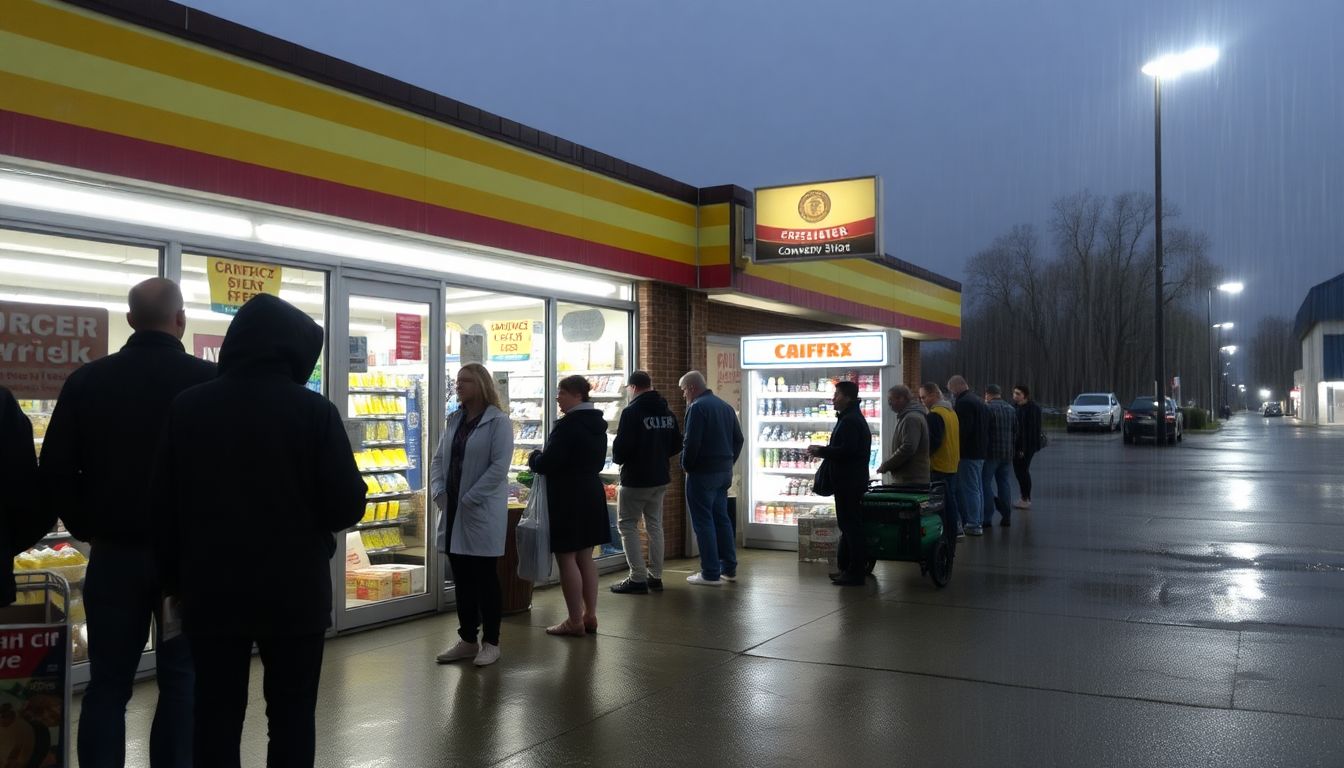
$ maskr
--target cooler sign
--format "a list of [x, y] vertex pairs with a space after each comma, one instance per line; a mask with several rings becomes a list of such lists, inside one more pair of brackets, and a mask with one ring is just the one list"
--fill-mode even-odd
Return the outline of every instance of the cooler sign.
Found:
[[845, 334], [825, 334], [798, 336], [768, 336], [744, 337], [741, 342], [741, 368], [814, 368], [848, 366], [877, 367], [887, 365], [887, 351], [886, 334], [879, 332]]

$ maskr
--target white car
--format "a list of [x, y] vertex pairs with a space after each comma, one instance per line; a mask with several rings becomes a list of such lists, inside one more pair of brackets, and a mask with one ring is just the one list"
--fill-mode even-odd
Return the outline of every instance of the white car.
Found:
[[1084, 393], [1077, 396], [1066, 412], [1066, 428], [1069, 433], [1084, 428], [1103, 429], [1109, 432], [1118, 430], [1123, 426], [1124, 408], [1113, 393]]

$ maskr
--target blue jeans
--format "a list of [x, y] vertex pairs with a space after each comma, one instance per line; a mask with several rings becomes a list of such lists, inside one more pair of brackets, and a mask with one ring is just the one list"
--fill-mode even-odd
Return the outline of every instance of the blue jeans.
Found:
[[[77, 748], [80, 765], [89, 768], [121, 768], [125, 761], [125, 716], [139, 662], [148, 640], [152, 617], [160, 610], [162, 597], [154, 560], [150, 550], [103, 544], [93, 547], [83, 592], [89, 637], [90, 680], [84, 695], [80, 717]], [[180, 636], [169, 642], [156, 643], [158, 699], [150, 737], [150, 765], [156, 768], [192, 764], [193, 698], [194, 673], [188, 642]]]
[[982, 486], [984, 459], [963, 459], [959, 463], [957, 478], [959, 489], [958, 507], [962, 522], [968, 528], [982, 528], [983, 496]]
[[999, 512], [1002, 520], [1011, 520], [1011, 484], [1012, 460], [1008, 459], [1003, 460], [987, 459], [984, 463], [982, 474], [983, 522], [986, 526], [992, 524], [995, 507]]
[[717, 472], [692, 472], [686, 474], [685, 492], [689, 514], [700, 552], [702, 578], [712, 581], [718, 580], [721, 574], [735, 575], [737, 566], [733, 525], [727, 510], [727, 493], [732, 481], [732, 470]]

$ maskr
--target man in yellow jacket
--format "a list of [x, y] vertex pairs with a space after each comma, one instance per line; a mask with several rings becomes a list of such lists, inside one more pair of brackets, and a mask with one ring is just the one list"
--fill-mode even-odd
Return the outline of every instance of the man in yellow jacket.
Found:
[[946, 401], [940, 388], [936, 383], [929, 382], [922, 385], [919, 390], [919, 397], [929, 412], [926, 418], [929, 426], [930, 470], [931, 481], [945, 483], [943, 522], [950, 550], [955, 551], [955, 541], [964, 537], [964, 533], [960, 530], [959, 517], [956, 505], [956, 484], [960, 455], [960, 425], [957, 415]]

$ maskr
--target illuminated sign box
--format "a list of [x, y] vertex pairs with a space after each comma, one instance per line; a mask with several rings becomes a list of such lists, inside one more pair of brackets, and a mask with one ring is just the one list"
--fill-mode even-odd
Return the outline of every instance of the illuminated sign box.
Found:
[[860, 178], [789, 186], [758, 188], [755, 192], [755, 222], [753, 260], [758, 264], [795, 261], [877, 257], [882, 254], [879, 228], [880, 188], [877, 177]]
[[741, 342], [741, 367], [745, 369], [768, 368], [880, 367], [887, 365], [887, 336], [881, 332], [862, 332], [858, 333], [744, 337]]

